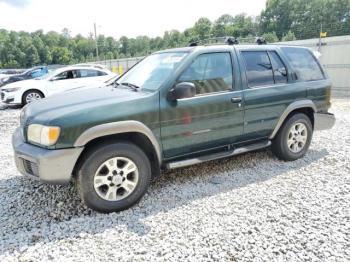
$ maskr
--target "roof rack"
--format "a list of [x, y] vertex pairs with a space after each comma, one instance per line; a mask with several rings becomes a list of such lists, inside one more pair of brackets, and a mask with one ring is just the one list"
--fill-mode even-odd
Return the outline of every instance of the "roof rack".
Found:
[[230, 45], [238, 44], [238, 40], [234, 37], [230, 37], [226, 36], [224, 37], [216, 37], [208, 38], [192, 42], [191, 42], [189, 46], [207, 45], [225, 44]]
[[[240, 42], [240, 40], [246, 44], [253, 44], [250, 42], [245, 41], [247, 38], [238, 39], [238, 38], [227, 36], [224, 37], [216, 37], [204, 39], [196, 41], [190, 43], [189, 46], [192, 47], [200, 45], [216, 45], [220, 44], [227, 45], [238, 45]], [[255, 39], [254, 42], [255, 44], [259, 45], [263, 45], [267, 44], [267, 42], [264, 37], [256, 37], [254, 38], [248, 38], [251, 39]]]
[[266, 39], [263, 37], [256, 37], [255, 40], [256, 44], [261, 45], [266, 45], [267, 43]]

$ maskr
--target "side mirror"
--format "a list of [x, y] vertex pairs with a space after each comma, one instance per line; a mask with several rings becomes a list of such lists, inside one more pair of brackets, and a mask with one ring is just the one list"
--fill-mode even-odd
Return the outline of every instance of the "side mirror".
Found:
[[170, 90], [168, 94], [168, 98], [170, 101], [174, 101], [179, 99], [188, 98], [194, 97], [196, 94], [196, 88], [194, 84], [190, 82], [182, 82], [177, 84], [176, 84], [174, 88]]
[[286, 68], [282, 67], [284, 68], [279, 68], [278, 70], [281, 75], [283, 76], [287, 76], [287, 72]]

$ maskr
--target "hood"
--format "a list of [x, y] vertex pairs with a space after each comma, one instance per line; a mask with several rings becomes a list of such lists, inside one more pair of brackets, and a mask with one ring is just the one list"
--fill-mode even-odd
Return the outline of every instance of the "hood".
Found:
[[134, 103], [136, 101], [152, 95], [153, 93], [146, 92], [141, 90], [135, 91], [126, 88], [100, 87], [97, 88], [93, 88], [65, 93], [58, 94], [36, 102], [29, 104], [23, 109], [22, 120], [26, 125], [31, 123], [48, 124], [55, 124], [55, 121], [69, 116], [74, 117], [79, 121], [79, 115], [93, 115], [100, 112], [108, 114], [108, 110], [119, 111], [123, 110], [118, 110], [124, 103]]
[[[39, 83], [42, 81], [40, 80], [32, 79], [26, 80], [16, 79], [13, 81], [14, 79], [10, 79], [2, 84], [6, 85], [6, 88], [13, 87], [30, 87], [28, 88], [34, 87], [38, 87], [38, 84], [42, 85], [41, 84], [43, 83]], [[9, 82], [7, 85], [6, 82]]]

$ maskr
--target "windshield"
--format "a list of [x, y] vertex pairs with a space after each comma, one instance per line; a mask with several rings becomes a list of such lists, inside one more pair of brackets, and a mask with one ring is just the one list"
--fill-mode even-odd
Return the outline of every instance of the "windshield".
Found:
[[120, 78], [117, 82], [121, 84], [124, 83], [128, 83], [132, 85], [138, 86], [144, 89], [153, 90], [157, 90], [171, 74], [177, 67], [182, 59], [189, 53], [183, 52], [174, 52], [172, 53], [160, 53], [151, 55], [147, 57], [140, 62], [122, 76]]

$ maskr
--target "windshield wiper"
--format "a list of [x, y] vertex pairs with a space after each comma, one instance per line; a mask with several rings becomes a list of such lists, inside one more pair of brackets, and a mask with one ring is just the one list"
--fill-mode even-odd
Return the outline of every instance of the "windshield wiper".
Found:
[[115, 81], [114, 81], [110, 83], [105, 86], [112, 86], [116, 87], [120, 85], [120, 84]]
[[130, 87], [134, 90], [136, 91], [136, 90], [140, 89], [140, 87], [136, 85], [131, 83], [123, 82], [124, 83], [119, 83], [117, 84], [122, 85]]

